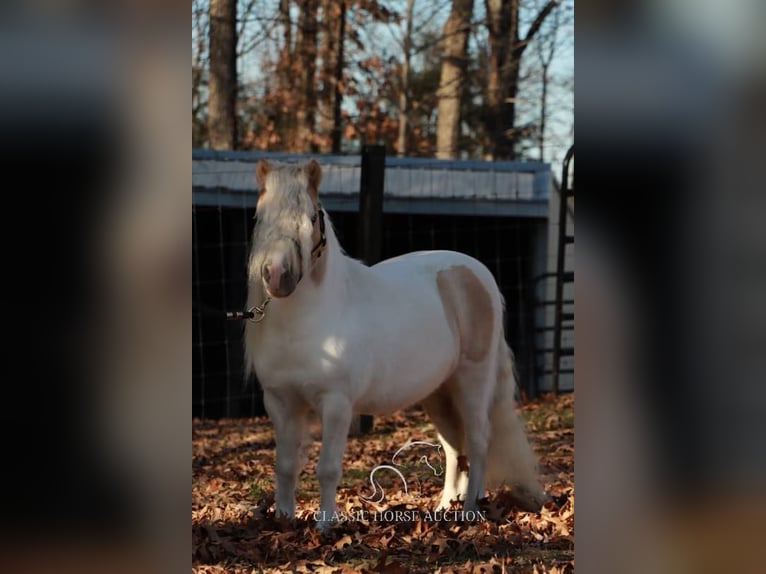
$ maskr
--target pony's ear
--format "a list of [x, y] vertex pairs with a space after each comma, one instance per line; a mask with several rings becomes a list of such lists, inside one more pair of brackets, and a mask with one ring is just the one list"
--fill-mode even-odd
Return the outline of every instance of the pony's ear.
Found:
[[257, 162], [256, 168], [256, 179], [258, 184], [259, 190], [259, 195], [263, 194], [265, 190], [265, 179], [267, 175], [271, 170], [271, 166], [267, 160], [262, 159]]
[[304, 168], [307, 176], [309, 185], [308, 189], [312, 196], [317, 200], [319, 186], [322, 176], [322, 171], [318, 161], [311, 159]]

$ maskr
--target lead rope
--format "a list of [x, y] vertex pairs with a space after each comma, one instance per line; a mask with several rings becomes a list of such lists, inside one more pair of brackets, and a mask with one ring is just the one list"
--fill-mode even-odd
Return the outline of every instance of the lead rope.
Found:
[[226, 320], [250, 320], [251, 322], [258, 323], [262, 321], [265, 317], [266, 307], [271, 300], [271, 297], [267, 296], [261, 305], [256, 305], [245, 311], [226, 312]]

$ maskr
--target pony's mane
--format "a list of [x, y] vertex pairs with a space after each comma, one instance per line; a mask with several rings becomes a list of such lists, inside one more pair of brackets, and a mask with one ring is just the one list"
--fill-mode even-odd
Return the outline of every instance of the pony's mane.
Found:
[[293, 211], [297, 208], [303, 211], [308, 211], [311, 207], [311, 201], [307, 193], [308, 179], [304, 169], [300, 165], [272, 162], [264, 180], [265, 196], [270, 204], [279, 212], [288, 210]]
[[299, 184], [304, 191], [309, 182], [305, 171], [302, 165], [282, 162], [269, 161], [269, 170], [266, 176], [266, 183], [281, 188], [279, 189], [289, 188], [293, 188]]

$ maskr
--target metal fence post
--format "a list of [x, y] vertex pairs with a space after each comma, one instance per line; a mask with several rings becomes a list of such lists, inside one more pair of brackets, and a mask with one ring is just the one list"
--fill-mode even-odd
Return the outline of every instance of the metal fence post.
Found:
[[565, 282], [573, 282], [574, 276], [573, 272], [565, 273], [565, 249], [567, 244], [574, 242], [574, 236], [567, 236], [567, 209], [569, 197], [573, 197], [574, 191], [569, 185], [569, 166], [574, 153], [574, 145], [572, 145], [567, 152], [563, 163], [560, 196], [557, 261], [555, 289], [555, 326], [553, 346], [552, 389], [556, 396], [559, 392], [559, 385], [561, 370], [560, 360], [564, 355], [573, 356], [574, 349], [562, 349], [562, 321], [574, 319], [574, 313], [563, 313], [563, 290]]
[[[382, 254], [383, 218], [383, 199], [385, 168], [385, 145], [365, 145], [362, 147], [361, 162], [360, 203], [359, 210], [359, 243], [361, 259], [368, 265], [372, 265], [380, 261]], [[373, 425], [373, 416], [362, 414], [352, 425], [352, 434], [363, 434], [369, 432]]]

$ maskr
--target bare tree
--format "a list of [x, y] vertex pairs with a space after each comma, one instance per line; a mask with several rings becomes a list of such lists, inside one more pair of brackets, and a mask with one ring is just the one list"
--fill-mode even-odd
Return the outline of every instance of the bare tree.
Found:
[[[238, 20], [239, 26], [237, 32], [238, 45], [237, 58], [243, 58], [255, 50], [262, 48], [264, 44], [273, 37], [275, 31], [283, 22], [282, 6], [269, 6], [257, 0], [241, 0]], [[258, 26], [252, 26], [255, 22]]]
[[290, 0], [279, 0], [279, 19], [282, 25], [283, 43], [283, 48], [288, 54], [292, 54], [293, 47], [292, 42], [292, 23], [290, 15], [290, 7], [291, 5]]
[[566, 73], [558, 73], [559, 47], [570, 40], [566, 8], [557, 16], [559, 0], [484, 0], [486, 19], [476, 20], [474, 0], [411, 0], [396, 2], [376, 0], [192, 0], [192, 116], [194, 145], [224, 149], [236, 147], [340, 153], [346, 138], [350, 147], [365, 141], [383, 141], [400, 155], [456, 157], [462, 154], [501, 159], [531, 150], [550, 161], [552, 142], [566, 126], [568, 107]]
[[437, 145], [436, 154], [437, 158], [455, 158], [459, 152], [458, 145], [460, 129], [460, 121], [461, 99], [465, 82], [468, 40], [473, 9], [473, 0], [453, 0], [450, 13], [444, 27], [443, 42], [443, 54], [440, 81], [438, 92]]
[[210, 60], [208, 106], [208, 129], [210, 145], [214, 149], [233, 149], [236, 141], [236, 108], [237, 86], [236, 59], [236, 29], [237, 7], [236, 0], [209, 0], [209, 48]]
[[207, 140], [207, 129], [205, 115], [207, 101], [204, 93], [207, 86], [207, 43], [208, 39], [207, 22], [207, 7], [202, 0], [194, 0], [192, 7], [192, 39], [193, 43], [192, 56], [192, 143], [193, 147], [202, 147]]
[[413, 16], [415, 0], [407, 0], [404, 29], [404, 34], [402, 42], [403, 55], [403, 59], [400, 72], [400, 77], [401, 81], [399, 99], [399, 120], [397, 144], [397, 155], [401, 157], [405, 156], [407, 152], [407, 146], [409, 123], [409, 93], [410, 89], [413, 23]]
[[317, 105], [316, 64], [317, 60], [318, 24], [318, 0], [304, 0], [301, 5], [298, 27], [299, 36], [298, 40], [298, 66], [296, 70], [299, 74], [300, 102], [297, 111], [297, 149], [303, 151], [317, 151], [315, 140], [315, 125]]
[[561, 45], [560, 27], [564, 18], [562, 6], [558, 6], [552, 11], [545, 28], [541, 30], [535, 43], [537, 57], [541, 66], [540, 75], [541, 86], [539, 103], [540, 113], [539, 111], [538, 151], [540, 161], [545, 161], [546, 126], [548, 115], [548, 95], [550, 84], [550, 68], [554, 60], [557, 50]]
[[342, 85], [344, 66], [344, 54], [346, 11], [346, 0], [324, 0], [322, 11], [323, 20], [322, 51], [322, 70], [321, 113], [319, 129], [325, 140], [320, 149], [325, 152], [340, 153], [342, 137], [341, 113], [343, 96]]
[[341, 89], [341, 85], [345, 63], [344, 54], [346, 20], [347, 6], [345, 0], [340, 0], [340, 7], [341, 9], [339, 17], [338, 43], [336, 61], [336, 65], [333, 84], [334, 88], [333, 125], [331, 136], [332, 142], [332, 153], [341, 153], [342, 132], [341, 117], [343, 94]]
[[514, 146], [515, 140], [516, 98], [519, 89], [520, 67], [522, 56], [548, 16], [561, 0], [549, 0], [538, 12], [522, 38], [520, 28], [520, 16], [521, 0], [485, 0], [490, 53], [486, 95], [486, 101], [488, 112], [485, 117], [486, 127], [491, 139], [490, 155], [495, 159], [512, 159], [515, 154]]

